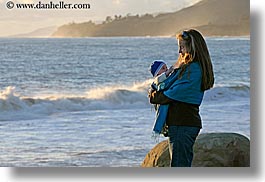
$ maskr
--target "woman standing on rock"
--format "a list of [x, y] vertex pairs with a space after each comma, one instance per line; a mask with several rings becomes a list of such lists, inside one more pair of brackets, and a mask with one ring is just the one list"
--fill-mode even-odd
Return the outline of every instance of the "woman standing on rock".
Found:
[[174, 71], [166, 81], [165, 84], [165, 89], [161, 91], [150, 90], [149, 93], [150, 103], [155, 104], [167, 104], [169, 105], [167, 118], [166, 121], [168, 128], [169, 145], [171, 161], [171, 167], [191, 167], [193, 156], [193, 146], [202, 126], [201, 122], [201, 118], [199, 114], [199, 107], [203, 99], [204, 91], [213, 87], [214, 81], [214, 77], [212, 63], [206, 43], [202, 35], [197, 30], [191, 29], [180, 33], [177, 37], [179, 49], [179, 57], [175, 65]]

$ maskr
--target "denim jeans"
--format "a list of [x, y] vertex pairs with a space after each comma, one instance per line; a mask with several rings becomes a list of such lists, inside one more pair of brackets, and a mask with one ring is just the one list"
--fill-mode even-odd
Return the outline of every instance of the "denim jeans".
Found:
[[200, 131], [199, 127], [179, 126], [169, 126], [168, 130], [169, 144], [169, 149], [171, 161], [171, 167], [191, 167], [192, 162], [193, 158], [193, 146], [198, 135]]

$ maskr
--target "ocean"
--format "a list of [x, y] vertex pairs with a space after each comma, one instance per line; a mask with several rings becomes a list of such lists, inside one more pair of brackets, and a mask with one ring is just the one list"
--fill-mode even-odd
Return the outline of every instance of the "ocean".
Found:
[[[154, 37], [118, 37], [114, 38], [64, 38], [60, 39], [52, 38], [0, 38], [0, 81], [0, 166], [17, 167], [35, 167], [39, 166], [52, 167], [69, 167], [73, 166], [86, 167], [135, 167], [140, 166], [146, 155], [157, 143], [151, 137], [155, 114], [154, 107], [148, 103], [147, 91], [152, 80], [152, 76], [148, 69], [153, 60], [162, 59], [170, 66], [175, 62], [178, 56], [178, 48], [176, 38]], [[214, 88], [206, 92], [200, 109], [203, 125], [201, 133], [218, 132], [235, 132], [250, 138], [250, 37], [207, 37], [206, 41], [211, 55], [215, 74], [215, 83]], [[167, 139], [161, 136], [160, 141]]]

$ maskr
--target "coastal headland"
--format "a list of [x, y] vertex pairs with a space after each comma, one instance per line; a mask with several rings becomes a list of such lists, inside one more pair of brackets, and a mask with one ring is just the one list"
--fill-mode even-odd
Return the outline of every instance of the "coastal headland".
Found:
[[172, 36], [184, 29], [195, 28], [202, 32], [206, 36], [250, 36], [250, 4], [249, 0], [221, 0], [223, 1], [215, 0], [203, 0], [198, 3], [175, 12], [163, 13], [156, 15], [151, 14], [137, 15], [132, 15], [128, 13], [127, 16], [116, 15], [113, 17], [107, 15], [106, 20], [98, 24], [90, 20], [86, 22], [80, 23], [71, 22], [71, 23], [63, 25], [57, 28], [57, 30], [52, 33], [51, 37], [104, 37], [127, 36]]

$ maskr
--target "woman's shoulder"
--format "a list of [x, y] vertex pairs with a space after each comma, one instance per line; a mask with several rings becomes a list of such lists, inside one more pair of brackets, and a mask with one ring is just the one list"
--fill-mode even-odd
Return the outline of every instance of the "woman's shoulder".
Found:
[[193, 72], [201, 72], [201, 67], [199, 62], [198, 61], [194, 61], [192, 62], [188, 65], [189, 69], [187, 69]]
[[201, 67], [198, 61], [196, 61], [191, 63], [190, 63], [188, 67], [189, 67], [187, 70], [187, 75], [189, 75], [189, 77], [198, 78], [199, 78], [202, 73]]
[[190, 63], [189, 64], [190, 67], [196, 68], [200, 68], [200, 66], [199, 61], [195, 61], [197, 60], [193, 61]]

